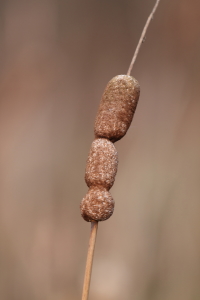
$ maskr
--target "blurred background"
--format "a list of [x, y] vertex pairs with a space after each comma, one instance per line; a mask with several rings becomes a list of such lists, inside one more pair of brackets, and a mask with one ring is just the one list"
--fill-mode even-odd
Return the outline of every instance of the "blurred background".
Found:
[[[87, 190], [84, 177], [87, 156], [94, 137], [93, 127], [98, 105], [107, 82], [114, 76], [126, 73], [145, 22], [156, 0], [103, 0], [99, 1], [53, 0], [1, 0], [0, 6], [0, 205], [0, 300], [81, 300], [82, 287], [90, 229], [90, 225], [80, 217], [79, 205]], [[115, 183], [111, 191], [116, 203], [114, 215], [107, 221], [99, 224], [91, 285], [90, 299], [99, 300], [200, 300], [200, 292], [200, 109], [199, 95], [200, 91], [200, 2], [196, 0], [162, 0], [148, 31], [146, 40], [141, 49], [132, 73], [141, 85], [141, 95], [133, 122], [126, 136], [115, 144], [119, 154], [119, 167]]]

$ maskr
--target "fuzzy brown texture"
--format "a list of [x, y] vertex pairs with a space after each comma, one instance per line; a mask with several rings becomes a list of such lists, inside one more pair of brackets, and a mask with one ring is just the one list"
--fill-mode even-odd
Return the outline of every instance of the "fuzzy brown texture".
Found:
[[114, 208], [114, 201], [111, 195], [106, 189], [106, 188], [99, 186], [95, 186], [90, 188], [88, 192], [81, 202], [80, 206], [81, 212], [82, 217], [87, 221], [89, 222], [94, 221], [102, 221], [106, 220], [113, 214]]
[[102, 138], [98, 139], [95, 139], [92, 144], [88, 158], [86, 167], [85, 180], [88, 186], [88, 187], [95, 186], [99, 185], [104, 187], [108, 190], [111, 188], [114, 182], [118, 164], [118, 156], [117, 151], [113, 143], [106, 139]]
[[122, 138], [126, 133], [130, 125], [136, 108], [140, 93], [140, 88], [139, 84], [136, 79], [131, 76], [127, 75], [119, 75], [110, 80], [106, 88], [102, 97], [97, 115], [95, 122], [95, 128], [94, 130], [96, 138], [106, 138], [114, 142]]

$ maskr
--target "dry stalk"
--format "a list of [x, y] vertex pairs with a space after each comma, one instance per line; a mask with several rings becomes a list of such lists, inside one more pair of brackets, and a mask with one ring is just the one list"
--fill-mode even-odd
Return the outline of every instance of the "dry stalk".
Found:
[[94, 221], [95, 222], [91, 222], [91, 230], [89, 242], [88, 252], [86, 264], [84, 281], [83, 288], [82, 296], [82, 300], [87, 300], [88, 298], [90, 283], [92, 270], [92, 266], [94, 253], [95, 244], [97, 232], [98, 226], [98, 222]]
[[128, 70], [127, 75], [130, 75], [131, 72], [134, 64], [138, 55], [140, 49], [143, 42], [144, 42], [147, 30], [152, 19], [153, 19], [154, 13], [155, 13], [157, 8], [160, 1], [161, 0], [157, 0], [154, 6], [152, 11], [147, 20], [143, 30], [139, 41], [134, 54], [130, 65]]

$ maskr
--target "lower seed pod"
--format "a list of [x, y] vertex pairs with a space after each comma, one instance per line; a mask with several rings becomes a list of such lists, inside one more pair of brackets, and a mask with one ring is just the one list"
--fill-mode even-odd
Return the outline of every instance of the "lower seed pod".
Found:
[[118, 158], [117, 151], [113, 143], [106, 139], [102, 138], [98, 139], [95, 139], [92, 144], [88, 158], [87, 163], [85, 176], [85, 180], [88, 186], [88, 187], [93, 186], [102, 186], [109, 190], [112, 186], [114, 182], [118, 164]]
[[114, 201], [111, 195], [104, 187], [99, 186], [95, 186], [90, 188], [86, 195], [81, 202], [80, 208], [81, 210], [81, 214], [84, 219], [89, 222], [96, 221], [102, 221], [106, 220], [113, 214], [114, 208]]
[[127, 75], [119, 75], [110, 80], [106, 88], [102, 97], [97, 115], [95, 122], [95, 138], [106, 138], [114, 142], [122, 138], [126, 133], [131, 123], [137, 104], [139, 97], [140, 92], [140, 88], [138, 83], [136, 79], [131, 76]]

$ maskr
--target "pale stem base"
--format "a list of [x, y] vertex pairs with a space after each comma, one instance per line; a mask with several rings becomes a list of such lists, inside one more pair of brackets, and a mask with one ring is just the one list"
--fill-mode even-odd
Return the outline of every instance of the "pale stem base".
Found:
[[98, 226], [98, 222], [94, 221], [92, 222], [91, 223], [91, 230], [89, 243], [87, 259], [86, 264], [84, 282], [83, 287], [82, 300], [88, 300], [89, 291], [91, 276], [92, 271], [92, 267], [94, 252], [96, 238]]

